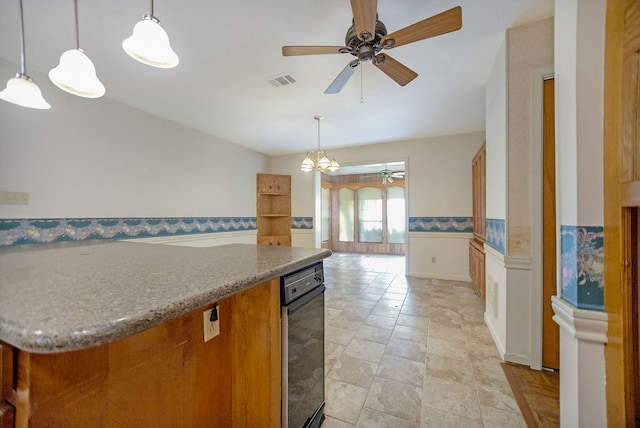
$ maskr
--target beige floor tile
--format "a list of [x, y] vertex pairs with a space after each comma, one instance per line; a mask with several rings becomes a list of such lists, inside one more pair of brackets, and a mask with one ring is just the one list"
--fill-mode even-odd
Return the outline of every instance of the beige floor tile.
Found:
[[355, 424], [362, 408], [367, 397], [368, 389], [331, 379], [327, 379], [325, 383], [325, 403], [325, 415], [329, 416], [336, 419], [350, 423]]
[[324, 415], [326, 416], [325, 420], [322, 425], [322, 428], [352, 428], [356, 425], [352, 424]]
[[466, 385], [475, 386], [474, 373], [471, 363], [468, 361], [443, 356], [428, 354], [426, 364], [426, 375], [432, 377], [440, 378], [454, 381]]
[[325, 299], [325, 326], [326, 420], [322, 428], [343, 428], [356, 426], [369, 428], [384, 427], [521, 427], [525, 426], [501, 367], [499, 353], [484, 321], [484, 305], [472, 284], [465, 282], [404, 276], [404, 257], [334, 253], [325, 263], [326, 292]]
[[[415, 422], [409, 421], [376, 411], [365, 407], [361, 412], [356, 427], [363, 428], [418, 428], [419, 424]], [[324, 424], [322, 428], [325, 428]]]
[[383, 344], [357, 339], [352, 339], [345, 349], [343, 355], [376, 363], [379, 363], [385, 350], [386, 346]]
[[483, 428], [483, 422], [480, 420], [475, 420], [456, 414], [425, 406], [423, 406], [421, 418], [421, 428]]
[[455, 340], [442, 339], [435, 337], [429, 337], [427, 344], [427, 355], [438, 355], [467, 361], [469, 360], [469, 356], [466, 342], [462, 342]]
[[406, 326], [396, 325], [394, 329], [392, 334], [392, 338], [396, 339], [407, 340], [418, 343], [423, 344], [427, 344], [427, 330], [410, 327]]
[[384, 344], [388, 343], [393, 329], [386, 329], [365, 325], [363, 325], [354, 336], [354, 338], [368, 341], [373, 342]]
[[435, 323], [431, 323], [429, 327], [429, 337], [443, 339], [450, 341], [455, 341], [459, 342], [466, 343], [465, 331], [462, 326], [458, 327], [452, 327]]
[[329, 322], [329, 324], [325, 326], [325, 341], [341, 344], [346, 346], [353, 338], [357, 330], [353, 330], [332, 326]]
[[410, 315], [405, 313], [401, 313], [398, 317], [397, 324], [402, 326], [406, 326], [421, 329], [428, 329], [429, 323], [429, 318], [424, 316], [414, 315]]
[[391, 318], [382, 316], [374, 315], [369, 315], [369, 317], [365, 320], [364, 324], [380, 328], [389, 329], [393, 329], [397, 321], [396, 318]]
[[475, 386], [462, 384], [452, 380], [433, 377], [426, 375], [424, 385], [423, 402], [425, 406], [431, 407], [460, 415], [472, 419], [481, 420], [481, 414]]
[[346, 356], [342, 356], [336, 360], [327, 376], [328, 378], [365, 388], [369, 388], [371, 385], [378, 368], [378, 364], [360, 359], [357, 359]]
[[384, 355], [378, 367], [377, 376], [386, 379], [422, 388], [425, 371], [425, 366], [423, 363], [388, 355]]
[[387, 355], [399, 357], [423, 363], [426, 357], [426, 345], [410, 341], [392, 338], [389, 342], [385, 351]]
[[396, 382], [376, 378], [371, 387], [365, 403], [366, 407], [377, 411], [383, 413], [403, 419], [415, 422], [419, 422], [420, 418], [422, 389]]

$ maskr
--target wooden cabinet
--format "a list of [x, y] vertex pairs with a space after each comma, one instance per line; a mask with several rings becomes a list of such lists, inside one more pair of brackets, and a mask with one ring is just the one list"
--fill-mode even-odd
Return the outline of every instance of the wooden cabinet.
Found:
[[220, 334], [205, 343], [203, 313], [208, 306], [127, 338], [104, 345], [77, 351], [52, 354], [36, 354], [22, 351], [0, 343], [3, 358], [0, 382], [5, 400], [0, 401], [0, 427], [111, 427], [132, 426], [175, 427], [179, 426], [200, 427], [280, 427], [281, 374], [280, 337], [280, 286], [278, 278], [218, 301]]
[[257, 174], [257, 191], [256, 195], [257, 217], [257, 244], [264, 245], [291, 246], [291, 176], [287, 175], [265, 174]]
[[482, 299], [485, 300], [485, 260], [484, 245], [486, 238], [486, 145], [483, 145], [474, 157], [472, 164], [472, 175], [473, 237], [469, 243], [469, 270], [471, 279]]

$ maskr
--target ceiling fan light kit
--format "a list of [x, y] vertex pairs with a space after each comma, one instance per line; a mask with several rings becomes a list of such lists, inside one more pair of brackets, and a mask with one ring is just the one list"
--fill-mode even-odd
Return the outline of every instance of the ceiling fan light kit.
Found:
[[320, 149], [320, 121], [324, 117], [317, 115], [313, 117], [317, 121], [318, 133], [318, 149], [315, 151], [307, 152], [305, 157], [301, 164], [301, 171], [308, 172], [315, 170], [322, 172], [334, 172], [339, 170], [340, 166], [333, 155], [326, 152]]
[[434, 16], [422, 20], [388, 35], [386, 26], [378, 20], [377, 9], [377, 0], [351, 0], [351, 5], [353, 16], [353, 23], [347, 31], [345, 39], [345, 46], [282, 46], [282, 56], [312, 55], [321, 54], [343, 54], [348, 53], [357, 57], [357, 60], [350, 61], [326, 90], [324, 94], [334, 94], [340, 92], [352, 75], [355, 68], [363, 62], [371, 62], [389, 77], [401, 86], [405, 86], [417, 77], [417, 73], [386, 54], [380, 53], [383, 49], [387, 50], [407, 44], [459, 30], [462, 26], [462, 8], [458, 6]]

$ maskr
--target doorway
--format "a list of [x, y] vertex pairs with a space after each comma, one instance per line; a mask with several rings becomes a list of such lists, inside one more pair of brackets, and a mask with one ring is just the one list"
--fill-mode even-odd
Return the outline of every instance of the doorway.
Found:
[[321, 183], [321, 209], [322, 217], [321, 226], [322, 246], [336, 252], [402, 255], [406, 253], [407, 226], [408, 222], [407, 211], [406, 173], [404, 160], [381, 163], [345, 166], [340, 171], [328, 174], [322, 174]]

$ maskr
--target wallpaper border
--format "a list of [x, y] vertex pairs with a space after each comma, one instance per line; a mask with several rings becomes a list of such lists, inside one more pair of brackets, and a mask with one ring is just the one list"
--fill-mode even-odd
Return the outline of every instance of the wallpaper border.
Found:
[[140, 218], [82, 218], [60, 219], [0, 219], [0, 246], [71, 241], [80, 241], [94, 239], [126, 239], [151, 237], [256, 230], [256, 217], [142, 217]]

